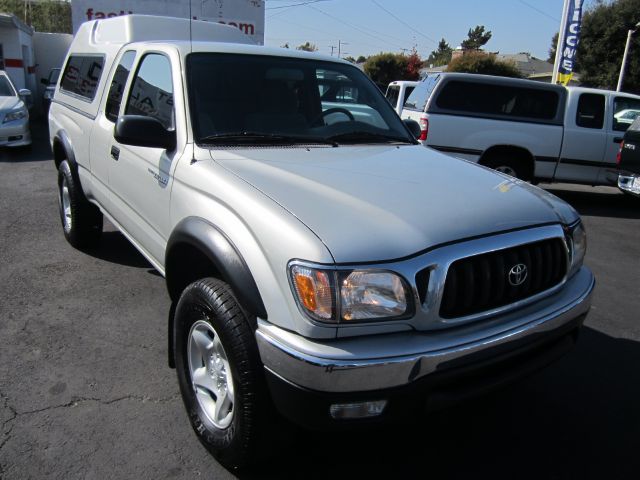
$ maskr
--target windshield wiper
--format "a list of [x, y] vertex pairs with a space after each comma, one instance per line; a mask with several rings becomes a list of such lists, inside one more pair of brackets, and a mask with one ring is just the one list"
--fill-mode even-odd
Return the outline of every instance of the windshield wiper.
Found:
[[245, 132], [237, 132], [211, 135], [199, 139], [199, 143], [210, 144], [221, 144], [225, 145], [230, 144], [262, 144], [277, 145], [308, 144], [329, 144], [336, 147], [335, 142], [317, 137], [293, 136], [253, 132], [243, 131]]
[[408, 138], [404, 137], [364, 131], [356, 131], [335, 135], [330, 137], [326, 140], [340, 142], [357, 143], [361, 142], [370, 143], [405, 143], [409, 144], [412, 143]]

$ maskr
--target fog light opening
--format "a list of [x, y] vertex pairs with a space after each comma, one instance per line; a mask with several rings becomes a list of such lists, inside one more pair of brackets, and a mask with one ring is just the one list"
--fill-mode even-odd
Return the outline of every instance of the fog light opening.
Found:
[[377, 400], [379, 401], [374, 401], [339, 404], [332, 404], [330, 407], [330, 413], [333, 418], [339, 420], [358, 419], [375, 417], [382, 414], [387, 404], [387, 400]]

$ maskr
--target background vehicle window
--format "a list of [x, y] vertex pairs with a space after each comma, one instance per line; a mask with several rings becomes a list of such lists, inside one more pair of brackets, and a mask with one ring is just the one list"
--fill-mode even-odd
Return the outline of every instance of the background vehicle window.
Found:
[[101, 56], [79, 55], [75, 55], [70, 57], [65, 68], [60, 88], [64, 91], [74, 94], [89, 100], [93, 100], [103, 70], [104, 58]]
[[117, 67], [112, 80], [108, 94], [105, 110], [106, 117], [114, 123], [117, 119], [125, 86], [135, 58], [135, 51], [126, 51], [123, 55]]
[[149, 116], [158, 119], [166, 129], [174, 128], [173, 107], [173, 88], [170, 62], [168, 58], [160, 54], [147, 54], [142, 60], [131, 88], [126, 108], [125, 114]]
[[614, 99], [613, 122], [613, 129], [617, 131], [626, 131], [629, 127], [640, 115], [640, 100], [623, 97], [617, 97]]
[[443, 88], [436, 101], [438, 107], [444, 109], [492, 116], [513, 117], [536, 120], [553, 120], [556, 116], [559, 103], [559, 95], [554, 91], [531, 88], [525, 88], [496, 84], [475, 83], [462, 81], [450, 81]]
[[400, 90], [398, 86], [391, 86], [387, 88], [386, 97], [394, 108], [397, 106], [398, 99]]
[[0, 96], [16, 96], [16, 94], [10, 83], [6, 77], [4, 76], [0, 76]]
[[440, 74], [436, 75], [430, 75], [422, 81], [412, 90], [411, 94], [407, 93], [406, 96], [405, 107], [416, 110], [423, 111], [427, 102], [440, 79]]
[[406, 101], [410, 96], [413, 91], [414, 91], [415, 87], [413, 86], [407, 86], [405, 90], [405, 104], [406, 106]]
[[636, 118], [636, 119], [631, 125], [628, 130], [631, 131], [637, 132], [640, 131], [640, 116]]
[[604, 123], [605, 101], [604, 95], [583, 93], [580, 96], [578, 104], [576, 120], [576, 125], [585, 128], [598, 129], [602, 129]]

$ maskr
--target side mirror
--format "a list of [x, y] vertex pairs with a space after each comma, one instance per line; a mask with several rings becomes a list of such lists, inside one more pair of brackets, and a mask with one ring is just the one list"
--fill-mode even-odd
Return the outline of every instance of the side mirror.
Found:
[[420, 137], [421, 133], [421, 128], [419, 124], [419, 123], [414, 120], [408, 119], [404, 119], [403, 121], [406, 126], [410, 131], [416, 140]]
[[49, 82], [47, 78], [41, 78], [40, 83], [46, 86], [50, 85], [49, 84]]
[[25, 97], [30, 97], [32, 93], [31, 92], [29, 89], [20, 89], [18, 92], [19, 96], [24, 98]]
[[175, 149], [176, 145], [176, 134], [174, 130], [167, 130], [158, 119], [151, 117], [135, 115], [125, 115], [119, 117], [114, 128], [114, 137], [116, 141], [122, 144], [152, 148], [160, 148], [171, 151]]

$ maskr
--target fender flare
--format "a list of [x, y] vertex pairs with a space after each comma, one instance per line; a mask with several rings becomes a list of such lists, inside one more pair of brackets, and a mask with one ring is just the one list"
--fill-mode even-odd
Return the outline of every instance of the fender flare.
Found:
[[175, 278], [176, 268], [182, 268], [171, 260], [175, 248], [186, 245], [193, 247], [208, 258], [220, 274], [222, 280], [229, 284], [244, 309], [249, 313], [261, 318], [267, 318], [267, 313], [259, 291], [252, 274], [243, 258], [231, 240], [216, 226], [199, 217], [187, 217], [177, 224], [168, 240], [165, 257], [165, 276], [167, 280], [167, 286], [172, 302], [177, 302], [180, 292]]
[[78, 167], [73, 148], [70, 140], [68, 134], [64, 130], [60, 130], [55, 134], [53, 143], [54, 155], [54, 160], [57, 169], [62, 161], [56, 157], [56, 143], [60, 144], [65, 154], [65, 157], [71, 168], [72, 172], [77, 173]]

